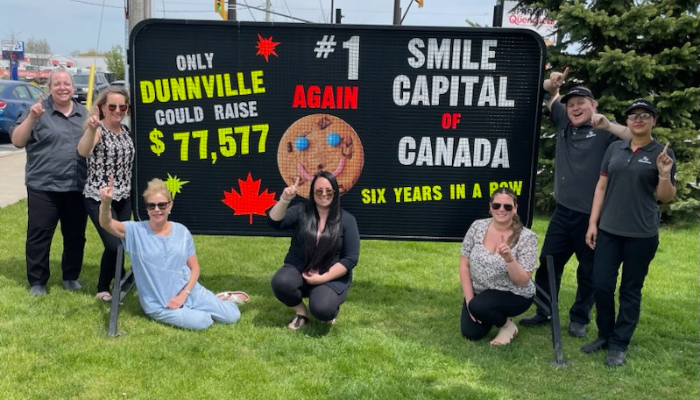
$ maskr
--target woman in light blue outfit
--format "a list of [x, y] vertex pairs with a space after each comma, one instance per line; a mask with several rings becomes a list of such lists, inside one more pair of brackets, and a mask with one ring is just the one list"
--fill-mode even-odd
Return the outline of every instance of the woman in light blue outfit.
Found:
[[139, 301], [145, 313], [151, 318], [162, 323], [192, 330], [203, 330], [209, 328], [215, 321], [227, 324], [233, 324], [241, 317], [238, 305], [246, 303], [251, 299], [245, 292], [238, 291], [224, 292], [215, 295], [197, 282], [200, 272], [200, 268], [195, 251], [193, 239], [188, 229], [181, 224], [167, 220], [173, 205], [171, 194], [161, 179], [152, 179], [143, 194], [149, 217], [149, 221], [120, 221], [112, 219], [110, 208], [113, 192], [113, 182], [111, 178], [109, 185], [100, 191], [101, 201], [99, 216], [100, 225], [109, 233], [121, 239], [125, 249], [131, 256], [132, 269], [139, 294]]

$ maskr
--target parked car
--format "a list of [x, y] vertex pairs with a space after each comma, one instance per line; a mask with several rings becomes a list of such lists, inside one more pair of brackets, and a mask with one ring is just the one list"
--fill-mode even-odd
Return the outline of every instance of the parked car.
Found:
[[0, 80], [0, 142], [7, 143], [10, 141], [9, 134], [9, 129], [15, 122], [25, 109], [36, 103], [43, 91], [39, 88], [32, 84], [20, 81]]
[[[73, 74], [74, 86], [74, 93], [73, 97], [80, 102], [84, 102], [87, 100], [88, 92], [89, 74]], [[93, 102], [101, 91], [108, 87], [109, 83], [103, 73], [95, 73], [93, 89]]]
[[128, 92], [129, 92], [129, 88], [125, 80], [116, 80], [112, 82], [111, 81], [110, 85], [113, 86], [126, 89], [127, 91]]

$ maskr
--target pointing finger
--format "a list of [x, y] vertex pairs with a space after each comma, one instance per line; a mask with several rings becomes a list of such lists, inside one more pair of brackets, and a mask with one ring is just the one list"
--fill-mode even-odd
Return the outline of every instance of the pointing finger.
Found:
[[667, 142], [663, 149], [662, 153], [667, 154], [667, 153], [669, 146], [669, 144], [671, 143]]
[[40, 93], [39, 97], [37, 101], [37, 104], [41, 104], [43, 101], [43, 93]]
[[569, 71], [569, 67], [568, 68], [567, 66], [562, 74], [562, 78], [565, 79], [566, 79], [567, 76]]

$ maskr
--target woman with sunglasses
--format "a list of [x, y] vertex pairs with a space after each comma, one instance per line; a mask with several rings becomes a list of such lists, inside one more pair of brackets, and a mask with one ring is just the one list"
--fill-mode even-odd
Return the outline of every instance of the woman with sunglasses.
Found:
[[[633, 102], [627, 109], [627, 125], [633, 138], [611, 144], [608, 148], [601, 166], [600, 175], [595, 191], [586, 242], [595, 251], [593, 281], [597, 316], [598, 338], [581, 348], [584, 353], [591, 353], [608, 348], [605, 364], [614, 367], [624, 365], [626, 352], [639, 319], [643, 284], [659, 244], [659, 210], [658, 201], [668, 204], [676, 195], [675, 178], [676, 167], [674, 154], [667, 143], [664, 147], [652, 137], [652, 130], [656, 123], [658, 115], [654, 103], [641, 99]], [[621, 263], [622, 269], [619, 299], [619, 313], [615, 318], [615, 289]]]
[[[84, 124], [85, 132], [78, 145], [78, 152], [87, 160], [87, 176], [83, 192], [85, 207], [104, 245], [104, 250], [101, 258], [96, 299], [107, 302], [111, 301], [110, 285], [115, 275], [115, 269], [119, 240], [102, 229], [99, 224], [98, 209], [100, 202], [100, 189], [107, 186], [109, 177], [113, 177], [115, 184], [111, 210], [113, 217], [121, 221], [131, 220], [132, 211], [130, 195], [132, 172], [135, 151], [128, 127], [121, 122], [129, 111], [129, 98], [125, 88], [109, 87], [101, 92], [89, 117]], [[124, 277], [123, 263], [119, 266]]]
[[489, 202], [491, 218], [475, 220], [464, 237], [459, 266], [459, 274], [464, 297], [461, 319], [461, 333], [469, 340], [479, 340], [487, 335], [493, 326], [499, 327], [499, 331], [490, 345], [508, 345], [519, 331], [512, 318], [526, 312], [533, 302], [536, 287], [530, 278], [537, 267], [537, 255], [538, 245], [536, 233], [524, 227], [517, 213], [517, 197], [513, 191], [503, 186], [494, 192]]
[[[301, 178], [297, 177], [293, 185], [285, 188], [279, 200], [269, 213], [269, 222], [272, 227], [279, 230], [293, 230], [291, 244], [282, 266], [272, 278], [271, 286], [274, 294], [281, 302], [294, 310], [295, 316], [287, 326], [292, 330], [296, 330], [308, 323], [310, 314], [320, 320], [333, 324], [339, 312], [340, 305], [346, 300], [352, 280], [352, 272], [359, 258], [360, 246], [359, 233], [355, 217], [340, 207], [339, 188], [335, 177], [329, 172], [321, 171], [314, 176], [310, 186], [309, 200], [289, 207], [291, 201], [296, 197]], [[303, 297], [308, 297], [308, 309], [303, 301]]]
[[147, 221], [119, 221], [112, 218], [112, 213], [109, 208], [113, 201], [114, 183], [110, 177], [109, 184], [100, 191], [101, 201], [99, 213], [99, 221], [102, 228], [119, 239], [131, 256], [131, 262], [140, 304], [147, 316], [161, 323], [191, 330], [203, 330], [209, 328], [214, 321], [229, 324], [235, 323], [240, 317], [239, 305], [246, 303], [251, 299], [245, 292], [238, 291], [223, 292], [215, 295], [197, 282], [200, 274], [200, 268], [196, 254], [192, 235], [184, 225], [169, 221], [168, 217], [173, 207], [171, 194], [162, 180], [156, 178], [149, 181], [143, 197], [149, 218]]

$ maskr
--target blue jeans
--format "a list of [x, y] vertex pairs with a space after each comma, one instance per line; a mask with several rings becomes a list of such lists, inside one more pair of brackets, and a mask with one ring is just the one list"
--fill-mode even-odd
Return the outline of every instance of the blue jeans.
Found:
[[194, 289], [188, 297], [183, 307], [173, 310], [166, 307], [147, 315], [151, 318], [161, 323], [187, 329], [196, 330], [203, 330], [208, 328], [212, 325], [214, 321], [226, 324], [232, 324], [238, 321], [240, 317], [240, 311], [236, 305], [229, 301], [223, 301], [210, 291], [200, 285], [196, 285]]

